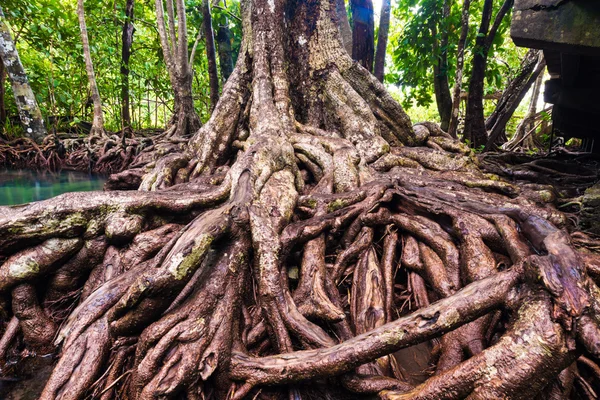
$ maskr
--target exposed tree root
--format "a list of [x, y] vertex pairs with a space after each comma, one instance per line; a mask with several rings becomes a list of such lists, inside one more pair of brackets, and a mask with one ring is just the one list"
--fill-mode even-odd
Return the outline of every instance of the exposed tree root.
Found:
[[[163, 133], [158, 134], [152, 132], [135, 136], [102, 135], [88, 138], [66, 134], [54, 135], [47, 136], [41, 145], [26, 138], [21, 138], [8, 142], [0, 141], [0, 166], [15, 168], [37, 169], [54, 171], [65, 169], [104, 174], [109, 174], [121, 172], [132, 166], [139, 168], [155, 162], [159, 158], [172, 152], [180, 152], [188, 140], [169, 133], [168, 129]], [[194, 125], [199, 126], [199, 122]]]
[[[600, 258], [593, 238], [575, 232], [569, 217], [555, 207], [556, 194], [574, 177], [579, 188], [592, 181], [593, 170], [580, 173], [563, 163], [529, 160], [527, 170], [504, 179], [513, 170], [504, 156], [481, 160], [428, 122], [411, 128], [408, 118], [375, 78], [352, 62], [339, 43], [332, 2], [254, 1], [243, 6], [245, 36], [238, 64], [212, 116], [182, 150], [140, 159], [134, 168], [112, 177], [112, 188], [138, 187], [143, 190], [70, 194], [25, 206], [0, 208], [0, 289], [3, 325], [0, 354], [13, 354], [17, 345], [36, 351], [53, 347], [60, 356], [42, 394], [42, 399], [269, 398], [336, 397], [335, 392], [378, 395], [387, 399], [567, 398], [570, 393], [590, 397], [598, 380], [600, 348]], [[409, 362], [395, 352], [430, 340], [433, 346], [422, 381], [409, 380], [402, 372]], [[530, 184], [550, 171], [563, 171], [545, 185]], [[293, 60], [294, 77], [283, 67]]]

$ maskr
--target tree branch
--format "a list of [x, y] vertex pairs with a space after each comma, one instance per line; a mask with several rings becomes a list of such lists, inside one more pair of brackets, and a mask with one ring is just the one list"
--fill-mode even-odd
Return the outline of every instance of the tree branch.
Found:
[[189, 73], [188, 54], [188, 44], [187, 27], [186, 18], [185, 5], [183, 0], [176, 0], [177, 13], [178, 25], [178, 56], [179, 60], [178, 64], [181, 70], [181, 73], [184, 74]]
[[514, 3], [514, 0], [505, 0], [503, 4], [498, 12], [496, 16], [493, 24], [486, 38], [485, 43], [485, 53], [487, 54], [492, 44], [498, 30], [505, 16], [512, 7]]
[[172, 51], [168, 36], [167, 35], [167, 31], [165, 23], [163, 3], [162, 0], [155, 0], [156, 12], [159, 37], [167, 69], [171, 77], [172, 81], [174, 77]]
[[172, 49], [172, 57], [176, 56], [178, 52], [178, 44], [175, 31], [175, 22], [174, 11], [173, 0], [166, 0], [168, 20], [168, 25], [169, 39], [171, 43]]

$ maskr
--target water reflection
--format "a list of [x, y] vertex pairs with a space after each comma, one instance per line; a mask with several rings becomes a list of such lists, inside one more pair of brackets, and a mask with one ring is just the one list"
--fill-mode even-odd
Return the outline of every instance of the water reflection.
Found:
[[42, 200], [50, 198], [66, 192], [75, 192], [101, 190], [105, 181], [105, 177], [78, 172], [70, 171], [53, 172], [43, 171], [21, 170], [0, 170], [0, 205], [10, 205], [19, 204]]

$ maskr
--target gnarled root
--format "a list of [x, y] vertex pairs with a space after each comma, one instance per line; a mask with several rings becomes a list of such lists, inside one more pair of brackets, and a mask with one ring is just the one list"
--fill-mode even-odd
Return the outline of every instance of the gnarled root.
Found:
[[[572, 233], [571, 219], [553, 206], [563, 188], [519, 182], [562, 168], [561, 184], [578, 172], [560, 163], [520, 159], [529, 166], [510, 176], [505, 156], [480, 160], [434, 125], [425, 122], [412, 128], [406, 115], [381, 84], [347, 55], [337, 41], [338, 32], [330, 1], [253, 1], [243, 4], [244, 41], [237, 65], [210, 120], [188, 141], [167, 134], [133, 162], [135, 169], [115, 176], [111, 188], [139, 187], [144, 190], [67, 194], [43, 202], [17, 207], [0, 207], [0, 300], [2, 323], [1, 355], [15, 354], [14, 348], [55, 350], [61, 354], [42, 394], [42, 399], [111, 398], [145, 399], [166, 398], [265, 398], [283, 393], [295, 400], [322, 390], [329, 396], [336, 390], [393, 399], [518, 398], [543, 396], [590, 395], [598, 378], [600, 323], [600, 268], [593, 239]], [[420, 378], [408, 379], [402, 371], [409, 362], [398, 350], [428, 342]], [[591, 182], [590, 170], [576, 184]]]

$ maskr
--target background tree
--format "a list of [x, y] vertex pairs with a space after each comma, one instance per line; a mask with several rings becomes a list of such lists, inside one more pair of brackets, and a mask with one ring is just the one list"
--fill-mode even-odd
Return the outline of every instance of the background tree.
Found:
[[213, 31], [210, 0], [202, 0], [203, 30], [205, 39], [205, 43], [208, 66], [209, 80], [210, 96], [211, 112], [214, 108], [219, 98], [219, 80], [217, 70], [217, 66], [215, 46], [214, 35]]
[[548, 123], [549, 115], [547, 112], [551, 109], [542, 110], [541, 112], [537, 112], [537, 105], [540, 95], [543, 78], [543, 74], [539, 74], [535, 82], [531, 99], [527, 114], [519, 124], [513, 137], [507, 142], [503, 144], [503, 148], [510, 151], [532, 151], [541, 144], [536, 139], [535, 134], [540, 124], [542, 128], [541, 131], [544, 132], [544, 125]]
[[463, 0], [463, 4], [461, 22], [461, 31], [457, 46], [456, 65], [456, 72], [454, 82], [454, 86], [452, 98], [451, 114], [448, 132], [452, 138], [456, 138], [457, 134], [460, 111], [460, 107], [462, 84], [464, 72], [465, 54], [465, 48], [469, 30], [469, 20], [471, 0]]
[[200, 120], [194, 108], [192, 93], [192, 70], [188, 58], [188, 40], [185, 5], [183, 0], [166, 0], [167, 19], [165, 19], [163, 0], [155, 0], [159, 36], [163, 54], [174, 94], [174, 113], [170, 122], [171, 128], [169, 134], [174, 134], [180, 136], [192, 135], [201, 125]]
[[471, 76], [469, 82], [469, 90], [465, 120], [465, 128], [463, 134], [463, 140], [467, 141], [474, 147], [485, 146], [488, 140], [488, 134], [485, 125], [485, 121], [483, 101], [484, 93], [484, 82], [488, 56], [493, 42], [504, 18], [512, 8], [514, 0], [504, 0], [494, 19], [493, 24], [490, 26], [492, 19], [494, 0], [484, 0], [480, 26], [475, 43], [474, 54], [472, 62]]
[[[475, 43], [483, 9], [480, 2], [457, 2], [452, 1], [446, 2], [427, 0], [396, 2], [393, 11], [394, 20], [392, 26], [390, 51], [392, 60], [386, 75], [386, 83], [398, 85], [402, 95], [398, 97], [405, 108], [419, 118], [423, 111], [427, 112], [426, 117], [443, 123], [445, 128], [448, 115], [452, 115], [448, 101], [449, 85], [461, 91], [459, 96], [452, 96], [457, 111], [455, 127], [457, 131], [460, 114], [460, 100], [468, 97], [468, 92], [463, 92], [461, 88], [466, 87], [472, 70], [472, 62], [477, 48]], [[509, 18], [503, 18], [490, 47], [488, 60], [484, 72], [485, 83], [484, 98], [497, 98], [504, 89], [506, 80], [512, 76], [525, 53], [523, 49], [516, 48], [507, 34], [510, 23]], [[503, 5], [499, 2], [493, 2], [493, 12], [497, 13]], [[487, 100], [485, 111], [489, 113], [494, 104]], [[461, 82], [456, 82], [457, 72], [461, 72]], [[429, 105], [435, 102], [437, 110], [429, 109]], [[449, 4], [449, 17], [442, 17], [447, 10]], [[464, 67], [458, 68], [460, 55], [460, 62]], [[462, 81], [467, 77], [467, 82]], [[460, 40], [464, 36], [464, 42]]]
[[348, 12], [346, 8], [345, 0], [336, 0], [336, 15], [341, 38], [344, 47], [348, 53], [348, 54], [352, 55], [353, 49], [353, 31], [350, 25], [348, 16]]
[[6, 95], [6, 89], [4, 89], [4, 85], [6, 81], [6, 70], [4, 67], [4, 63], [0, 57], [0, 133], [3, 128], [6, 121], [6, 104], [4, 100], [4, 96]]
[[122, 39], [121, 65], [120, 70], [122, 77], [121, 99], [122, 101], [122, 118], [124, 131], [131, 135], [132, 131], [132, 125], [130, 113], [130, 86], [129, 82], [130, 68], [130, 60], [133, 41], [133, 35], [135, 30], [134, 25], [134, 0], [126, 0], [125, 10], [124, 14], [125, 20], [123, 24]]
[[[47, 134], [42, 115], [22, 64], [3, 11], [0, 6], [0, 59], [4, 67], [0, 74], [4, 77], [4, 69], [6, 70], [12, 89], [16, 105], [18, 109], [21, 122], [23, 126], [25, 136], [29, 137], [35, 141], [40, 142]], [[4, 87], [2, 93], [2, 104], [1, 108], [4, 108]], [[2, 78], [2, 84], [4, 84], [4, 78]]]
[[378, 33], [377, 45], [374, 68], [374, 74], [379, 81], [383, 82], [384, 78], [385, 59], [387, 52], [387, 47], [390, 25], [391, 4], [391, 0], [383, 0], [382, 3]]
[[[88, 83], [76, 10], [77, 3], [64, 0], [36, 0], [28, 2], [7, 0], [6, 16], [14, 30], [20, 37], [17, 44], [21, 59], [43, 115], [48, 115], [52, 121], [57, 121], [59, 133], [86, 126], [85, 121], [92, 121], [94, 109], [84, 107], [89, 98]], [[132, 130], [138, 131], [162, 129], [167, 125], [174, 111], [174, 95], [164, 61], [157, 28], [155, 2], [135, 2], [133, 6], [135, 17], [135, 41], [132, 46], [129, 64], [129, 107]], [[105, 127], [107, 131], [120, 131], [125, 125], [122, 119], [123, 109], [122, 88], [122, 32], [127, 19], [126, 1], [109, 3], [98, 0], [85, 0], [87, 28], [94, 59], [94, 71], [99, 91], [102, 95]], [[208, 118], [210, 108], [208, 70], [204, 41], [200, 40], [194, 61], [192, 87], [194, 108], [202, 119]], [[241, 40], [241, 26], [239, 20], [239, 2], [229, 2], [223, 9], [215, 7], [212, 13], [215, 27], [226, 17], [231, 37], [230, 44], [234, 63]], [[188, 50], [192, 47], [197, 31], [202, 25], [200, 2], [191, 2], [186, 12], [193, 22], [188, 25], [189, 37]], [[7, 113], [13, 120], [17, 113], [10, 87], [6, 85], [7, 95]], [[9, 124], [4, 127], [7, 137], [14, 137], [20, 134], [19, 128]]]
[[350, 0], [352, 16], [352, 58], [357, 61], [370, 72], [373, 72], [374, 50], [374, 24], [373, 5], [372, 0]]
[[[219, 63], [223, 83], [227, 80], [233, 71], [232, 36], [231, 30], [229, 26], [229, 21], [230, 17], [224, 13], [221, 13], [221, 18], [215, 19], [213, 15], [213, 21], [217, 21], [218, 27], [216, 39], [219, 57]], [[226, 10], [227, 4], [226, 0], [223, 3]]]
[[[59, 131], [81, 126], [81, 121], [92, 121], [92, 108], [83, 107], [88, 98], [87, 79], [83, 57], [68, 50], [72, 48], [82, 49], [74, 4], [62, 0], [36, 0], [28, 3], [7, 1], [11, 4], [7, 16], [17, 32], [22, 32], [20, 55], [42, 112], [51, 116], [52, 121], [59, 121]], [[443, 3], [420, 0], [394, 2], [390, 28], [390, 44], [388, 50], [392, 62], [386, 65], [385, 83], [398, 85], [399, 90], [393, 88], [392, 93], [415, 119], [442, 121], [437, 110], [428, 106], [435, 101], [434, 71], [443, 54], [434, 54], [430, 18], [437, 19], [438, 42], [448, 31], [447, 72], [448, 85], [455, 85], [458, 47], [460, 34], [461, 7], [459, 2], [451, 2], [450, 13], [447, 23], [442, 20]], [[174, 112], [174, 94], [163, 57], [158, 36], [154, 3], [136, 2], [133, 12], [140, 18], [135, 22], [136, 38], [130, 58], [129, 93], [131, 125], [134, 130], [165, 128]], [[94, 58], [94, 70], [102, 101], [106, 130], [119, 131], [127, 124], [122, 121], [123, 110], [122, 75], [122, 39], [120, 33], [126, 22], [126, 1], [112, 4], [93, 0], [86, 0], [86, 15]], [[505, 17], [491, 46], [485, 73], [484, 97], [497, 99], [509, 79], [514, 76], [524, 52], [515, 48], [506, 34], [509, 20]], [[236, 60], [241, 37], [239, 2], [234, 1], [213, 6], [211, 12], [214, 29], [229, 28], [230, 40], [217, 43], [221, 80], [228, 74], [222, 69], [229, 64], [221, 59], [221, 54], [230, 54], [232, 63]], [[203, 121], [208, 117], [210, 109], [210, 85], [205, 43], [201, 38], [198, 45], [192, 68], [192, 88], [194, 109]], [[474, 43], [481, 15], [481, 3], [471, 9], [471, 25], [465, 45], [465, 67], [463, 76], [470, 77]], [[203, 24], [201, 1], [192, 0], [187, 6], [189, 49], [193, 48], [199, 27]], [[7, 86], [7, 112], [12, 116], [17, 114], [11, 91]], [[485, 99], [485, 117], [493, 111], [493, 101]], [[219, 51], [226, 44], [231, 44], [231, 53]], [[509, 125], [509, 136], [516, 125], [512, 121]], [[495, 14], [501, 5], [495, 1], [494, 8]], [[524, 111], [518, 111], [516, 118], [521, 118]], [[466, 99], [467, 91], [460, 96]], [[10, 123], [5, 129], [12, 130]]]
[[99, 136], [104, 135], [104, 116], [101, 98], [96, 80], [91, 54], [87, 29], [85, 18], [84, 0], [77, 0], [77, 14], [79, 23], [83, 53], [89, 85], [90, 96], [93, 104], [93, 118], [91, 132], [90, 132], [92, 136]]
[[3, 128], [6, 121], [6, 116], [5, 91], [4, 87], [6, 78], [6, 71], [4, 67], [4, 64], [0, 56], [0, 133]]
[[433, 66], [434, 79], [434, 91], [441, 121], [441, 127], [443, 131], [448, 131], [451, 115], [452, 103], [452, 99], [450, 91], [448, 69], [448, 56], [450, 29], [446, 24], [450, 23], [450, 16], [451, 0], [444, 0], [441, 6], [441, 10], [436, 11], [442, 15], [439, 20], [440, 30], [438, 34], [438, 23], [432, 18], [431, 27], [431, 33], [433, 37], [433, 52], [439, 56]]
[[489, 133], [488, 141], [485, 146], [484, 150], [492, 149], [497, 144], [502, 144], [506, 142], [506, 126], [515, 111], [538, 78], [545, 69], [546, 64], [543, 58], [543, 54], [540, 50], [531, 49], [524, 59], [518, 72], [509, 83], [492, 114], [486, 119], [486, 129]]
[[[425, 107], [435, 101], [439, 112], [445, 107], [442, 103], [438, 104], [437, 100], [441, 100], [441, 82], [446, 81], [446, 87], [451, 83], [448, 78], [453, 73], [456, 55], [453, 51], [457, 43], [456, 27], [460, 18], [455, 2], [442, 2], [430, 0], [423, 0], [415, 2], [397, 2], [394, 12], [396, 20], [400, 21], [400, 28], [392, 34], [392, 65], [390, 65], [387, 81], [401, 86], [403, 93], [403, 105], [408, 109], [414, 104]], [[445, 18], [441, 18], [444, 10], [450, 14]], [[441, 46], [441, 41], [447, 42], [447, 46]]]

